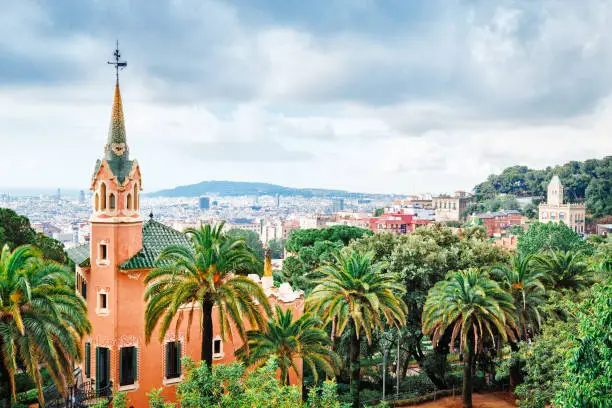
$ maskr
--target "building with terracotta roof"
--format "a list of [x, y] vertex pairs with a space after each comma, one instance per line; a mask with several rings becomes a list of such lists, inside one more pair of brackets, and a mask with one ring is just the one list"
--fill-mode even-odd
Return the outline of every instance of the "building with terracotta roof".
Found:
[[[190, 356], [197, 361], [201, 355], [201, 331], [196, 328], [187, 337], [187, 318], [176, 331], [171, 330], [160, 341], [157, 332], [153, 333], [150, 344], [145, 344], [145, 286], [143, 279], [156, 264], [156, 259], [167, 245], [189, 245], [185, 235], [155, 220], [152, 215], [145, 221], [140, 215], [140, 195], [144, 184], [138, 162], [130, 157], [130, 150], [127, 141], [120, 88], [118, 82], [115, 87], [110, 127], [102, 159], [96, 161], [90, 189], [93, 193], [92, 214], [89, 220], [91, 231], [89, 243], [71, 248], [67, 252], [76, 265], [76, 291], [87, 303], [89, 319], [93, 328], [91, 334], [84, 338], [84, 360], [80, 366], [84, 382], [91, 384], [98, 390], [109, 389], [126, 391], [134, 407], [148, 407], [146, 394], [154, 388], [162, 388], [163, 395], [173, 401], [175, 387], [182, 377], [181, 357]], [[278, 289], [273, 287], [270, 268], [262, 279], [255, 275], [251, 277], [261, 284], [271, 302], [293, 310], [297, 316], [303, 313], [304, 300], [302, 291], [296, 292], [286, 285]], [[217, 311], [213, 310], [213, 359], [216, 364], [234, 361], [234, 353], [242, 344], [236, 332], [232, 339], [222, 339]], [[200, 320], [198, 311], [194, 318], [194, 326]], [[292, 373], [291, 382], [296, 383], [297, 379]], [[301, 362], [296, 363], [301, 371]]]
[[523, 226], [527, 223], [528, 218], [521, 215], [520, 211], [516, 210], [502, 210], [495, 212], [489, 212], [470, 216], [470, 222], [484, 225], [487, 229], [489, 237], [499, 237], [513, 225], [519, 225]]

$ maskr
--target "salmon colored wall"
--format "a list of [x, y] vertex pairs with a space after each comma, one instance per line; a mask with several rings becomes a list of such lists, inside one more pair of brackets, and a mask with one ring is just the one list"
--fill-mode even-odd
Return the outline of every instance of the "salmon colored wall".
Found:
[[[107, 282], [109, 286], [115, 288], [111, 295], [109, 315], [104, 317], [98, 316], [88, 294], [89, 314], [93, 327], [92, 335], [84, 341], [91, 341], [91, 376], [95, 378], [95, 347], [99, 346], [111, 348], [111, 378], [117, 389], [119, 382], [119, 348], [133, 346], [138, 347], [138, 384], [135, 389], [129, 386], [120, 388], [126, 390], [133, 406], [137, 408], [149, 406], [146, 394], [154, 388], [163, 388], [162, 394], [170, 401], [175, 401], [176, 383], [164, 385], [165, 369], [165, 361], [164, 343], [175, 340], [174, 324], [165, 337], [163, 343], [159, 341], [157, 331], [153, 334], [150, 344], [145, 344], [144, 331], [144, 312], [145, 308], [143, 279], [148, 271], [144, 270], [128, 272], [104, 268], [96, 268], [86, 275], [88, 282]], [[187, 355], [197, 361], [201, 358], [201, 345], [200, 312], [197, 308], [192, 324], [189, 341], [187, 341], [187, 314], [178, 331], [178, 339], [183, 342], [182, 349], [183, 356]], [[227, 338], [223, 343], [223, 358], [214, 360], [214, 364], [235, 362], [234, 353], [242, 344], [237, 332], [233, 330], [234, 342]], [[303, 297], [294, 302], [287, 304], [280, 302], [282, 309], [292, 308], [297, 316], [303, 313]], [[213, 311], [213, 325], [214, 337], [220, 333], [218, 314], [216, 308]], [[300, 377], [292, 371], [289, 376], [292, 384], [300, 384], [302, 361], [297, 364], [300, 369]], [[275, 298], [270, 298], [272, 304], [277, 302]], [[122, 257], [116, 257], [123, 263]], [[115, 276], [115, 284], [111, 283]]]

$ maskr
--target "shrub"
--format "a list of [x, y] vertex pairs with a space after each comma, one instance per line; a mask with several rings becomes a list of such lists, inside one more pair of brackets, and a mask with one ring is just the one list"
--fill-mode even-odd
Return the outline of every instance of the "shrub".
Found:
[[150, 391], [147, 395], [149, 399], [149, 408], [176, 408], [175, 404], [165, 401], [163, 396], [161, 396], [162, 389], [160, 388], [158, 389], [154, 389]]
[[127, 396], [127, 392], [116, 392], [113, 397], [113, 408], [127, 408], [130, 402], [130, 400]]

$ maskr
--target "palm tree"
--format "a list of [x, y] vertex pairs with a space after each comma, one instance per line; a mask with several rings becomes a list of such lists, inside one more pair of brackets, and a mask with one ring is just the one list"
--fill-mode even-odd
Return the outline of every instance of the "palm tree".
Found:
[[67, 269], [55, 262], [43, 260], [41, 251], [30, 245], [18, 246], [12, 253], [6, 244], [0, 255], [0, 342], [1, 366], [10, 384], [12, 400], [16, 400], [15, 374], [18, 370], [18, 363], [23, 365], [36, 386], [40, 404], [44, 405], [43, 387], [40, 366], [46, 368], [60, 391], [64, 392], [67, 386], [72, 380], [72, 362], [82, 360], [81, 341], [84, 335], [91, 331], [85, 303], [75, 292], [73, 275]]
[[544, 272], [533, 267], [533, 259], [532, 255], [525, 256], [517, 255], [512, 259], [511, 266], [503, 265], [492, 268], [492, 274], [499, 282], [501, 287], [509, 293], [514, 300], [514, 304], [516, 308], [516, 319], [520, 331], [517, 337], [527, 340], [529, 328], [534, 332], [540, 328], [541, 320], [540, 310], [546, 304], [544, 283], [548, 280], [547, 276]]
[[248, 343], [236, 351], [236, 356], [247, 364], [259, 364], [263, 366], [271, 355], [277, 355], [281, 374], [281, 381], [283, 385], [289, 385], [289, 373], [291, 369], [299, 376], [299, 370], [295, 363], [298, 359], [302, 359], [305, 364], [309, 366], [314, 375], [315, 383], [318, 379], [317, 367], [321, 369], [330, 377], [334, 376], [334, 365], [340, 365], [339, 357], [329, 348], [331, 341], [324, 329], [322, 328], [322, 321], [307, 312], [294, 321], [291, 309], [284, 312], [280, 306], [276, 305], [274, 318], [268, 321], [267, 326], [258, 330], [252, 330], [247, 332]]
[[550, 283], [552, 287], [557, 290], [571, 290], [578, 291], [589, 286], [590, 282], [588, 275], [588, 267], [586, 259], [582, 253], [574, 251], [552, 251], [534, 257], [535, 268], [550, 277]]
[[376, 328], [384, 329], [383, 315], [389, 325], [398, 326], [405, 322], [407, 310], [401, 296], [406, 290], [396, 275], [383, 273], [384, 263], [373, 263], [373, 253], [354, 250], [333, 254], [333, 261], [321, 267], [317, 272], [322, 276], [314, 281], [316, 285], [307, 300], [308, 309], [320, 316], [326, 324], [334, 320], [336, 335], [341, 335], [347, 326], [352, 334], [349, 349], [350, 373], [350, 388], [354, 408], [359, 407], [360, 357], [360, 339], [362, 332], [371, 342], [372, 331]]
[[500, 336], [504, 342], [509, 336], [513, 337], [512, 330], [517, 328], [514, 319], [514, 306], [512, 297], [499, 286], [495, 281], [491, 280], [486, 272], [471, 268], [466, 270], [449, 273], [446, 279], [435, 284], [428, 294], [423, 310], [422, 323], [424, 333], [431, 334], [434, 346], [448, 329], [452, 331], [451, 340], [452, 345], [458, 337], [460, 341], [460, 348], [464, 355], [463, 392], [463, 407], [472, 408], [472, 367], [474, 352], [481, 349], [485, 338], [490, 338], [494, 343], [496, 336]]
[[236, 276], [234, 271], [258, 271], [258, 261], [242, 239], [232, 238], [222, 234], [223, 223], [215, 227], [209, 225], [186, 229], [191, 246], [172, 245], [163, 250], [157, 260], [158, 267], [150, 271], [144, 281], [147, 286], [145, 293], [147, 304], [145, 312], [145, 330], [146, 342], [149, 342], [154, 329], [159, 325], [159, 338], [161, 342], [174, 320], [177, 331], [186, 313], [188, 318], [187, 338], [189, 338], [190, 329], [196, 309], [201, 308], [202, 347], [201, 358], [210, 368], [212, 364], [213, 332], [212, 312], [214, 305], [218, 308], [221, 338], [232, 337], [231, 323], [237, 331], [241, 339], [246, 342], [246, 322], [252, 327], [263, 327], [266, 321], [260, 307], [270, 316], [271, 310], [267, 297], [261, 287], [255, 282], [245, 276]]

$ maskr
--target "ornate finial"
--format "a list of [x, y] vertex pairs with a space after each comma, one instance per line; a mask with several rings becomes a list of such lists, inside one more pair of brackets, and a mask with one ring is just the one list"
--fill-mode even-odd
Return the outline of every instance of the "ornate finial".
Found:
[[124, 68], [128, 66], [126, 61], [120, 61], [121, 56], [119, 50], [118, 39], [116, 43], [116, 48], [113, 55], [115, 60], [113, 61], [107, 61], [107, 64], [114, 65], [116, 70], [116, 82], [118, 86], [119, 80], [119, 70]]
[[154, 216], [153, 212], [151, 211], [149, 215], [150, 220], [153, 220]]
[[266, 248], [264, 254], [265, 254], [264, 267], [264, 277], [271, 277], [273, 276], [272, 271], [272, 264], [271, 260], [272, 256], [272, 252], [270, 248]]

